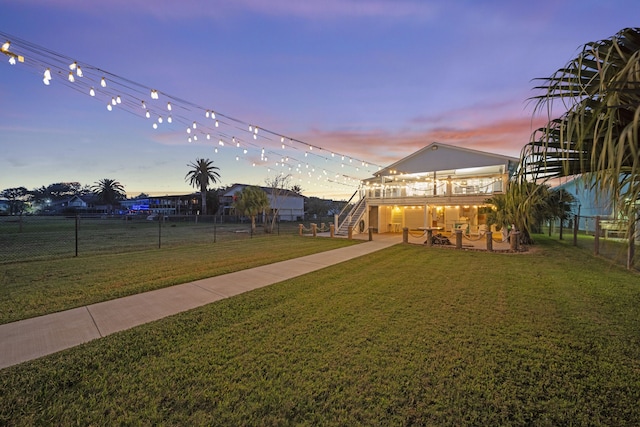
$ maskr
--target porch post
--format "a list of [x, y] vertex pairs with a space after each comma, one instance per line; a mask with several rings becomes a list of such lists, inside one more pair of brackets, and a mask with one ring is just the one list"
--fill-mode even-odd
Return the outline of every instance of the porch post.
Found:
[[426, 244], [429, 248], [430, 247], [433, 245], [433, 230], [429, 229], [427, 231], [427, 239]]

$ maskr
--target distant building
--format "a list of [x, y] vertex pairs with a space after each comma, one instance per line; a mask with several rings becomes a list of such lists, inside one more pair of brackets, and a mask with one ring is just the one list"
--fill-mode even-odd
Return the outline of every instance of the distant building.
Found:
[[[270, 203], [270, 208], [271, 212], [266, 213], [270, 215], [277, 213], [279, 220], [286, 221], [296, 221], [304, 219], [304, 201], [305, 197], [290, 190], [284, 189], [275, 189], [268, 187], [259, 187], [266, 193]], [[235, 215], [233, 208], [233, 203], [237, 192], [241, 192], [244, 188], [250, 186], [245, 184], [234, 184], [223, 193], [220, 197], [220, 208], [224, 215]]]

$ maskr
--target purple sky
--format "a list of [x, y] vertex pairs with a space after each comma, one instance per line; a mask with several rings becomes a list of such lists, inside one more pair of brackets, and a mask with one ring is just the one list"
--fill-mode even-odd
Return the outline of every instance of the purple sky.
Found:
[[[155, 130], [141, 117], [122, 111], [107, 112], [104, 104], [59, 82], [44, 86], [41, 72], [0, 60], [0, 190], [21, 185], [31, 189], [57, 182], [76, 181], [89, 185], [103, 178], [120, 180], [129, 194], [174, 194], [194, 191], [184, 180], [188, 163], [198, 158], [210, 158], [219, 167], [223, 186], [238, 182], [260, 185], [280, 172], [291, 173], [291, 184], [299, 184], [308, 196], [348, 198], [356, 188], [357, 178], [369, 178], [379, 165], [385, 166], [435, 141], [516, 156], [543, 118], [534, 116], [528, 98], [535, 95], [533, 78], [549, 76], [573, 57], [584, 43], [610, 37], [622, 28], [640, 25], [640, 2], [633, 0], [468, 1], [446, 0], [335, 0], [309, 1], [287, 0], [182, 1], [112, 0], [98, 3], [84, 0], [0, 0], [0, 31], [167, 94], [316, 147], [310, 154], [302, 143], [282, 150], [278, 138], [249, 140], [248, 152], [220, 147], [213, 141], [188, 142], [183, 125]], [[288, 170], [279, 160], [290, 155], [301, 167]], [[365, 161], [357, 170], [342, 155]], [[261, 159], [260, 148], [266, 148], [269, 159]]]

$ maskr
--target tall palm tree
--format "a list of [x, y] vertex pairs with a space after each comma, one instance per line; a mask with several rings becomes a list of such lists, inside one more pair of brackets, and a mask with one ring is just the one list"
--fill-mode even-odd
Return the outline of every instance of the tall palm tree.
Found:
[[199, 158], [194, 162], [189, 163], [188, 166], [192, 168], [185, 176], [185, 180], [192, 186], [200, 189], [202, 211], [203, 215], [207, 215], [206, 200], [207, 189], [210, 183], [212, 184], [219, 182], [220, 176], [218, 172], [219, 168], [213, 165], [213, 161], [206, 159], [201, 159]]
[[[550, 120], [546, 126], [533, 133], [531, 142], [522, 150], [522, 171], [537, 179], [548, 179], [583, 174], [590, 177], [599, 193], [621, 208], [620, 212], [634, 219], [640, 192], [640, 145], [638, 136], [640, 132], [640, 28], [627, 28], [608, 39], [585, 44], [580, 53], [550, 77], [543, 79], [544, 84], [535, 88], [543, 90], [543, 94], [533, 98], [536, 102], [536, 112], [545, 109], [549, 112]], [[558, 118], [551, 119], [553, 108], [558, 106], [567, 107], [567, 111]]]
[[104, 178], [98, 181], [90, 188], [98, 198], [99, 201], [109, 207], [110, 212], [115, 204], [116, 206], [120, 200], [126, 199], [126, 193], [123, 185], [116, 180]]

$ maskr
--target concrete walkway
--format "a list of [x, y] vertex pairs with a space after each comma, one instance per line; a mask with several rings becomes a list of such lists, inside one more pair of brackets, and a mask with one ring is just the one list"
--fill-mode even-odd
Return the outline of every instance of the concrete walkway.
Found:
[[0, 369], [60, 351], [120, 331], [211, 303], [226, 298], [305, 274], [386, 248], [402, 241], [396, 237], [391, 238], [380, 235], [373, 241], [245, 270], [95, 304], [26, 320], [0, 325]]

